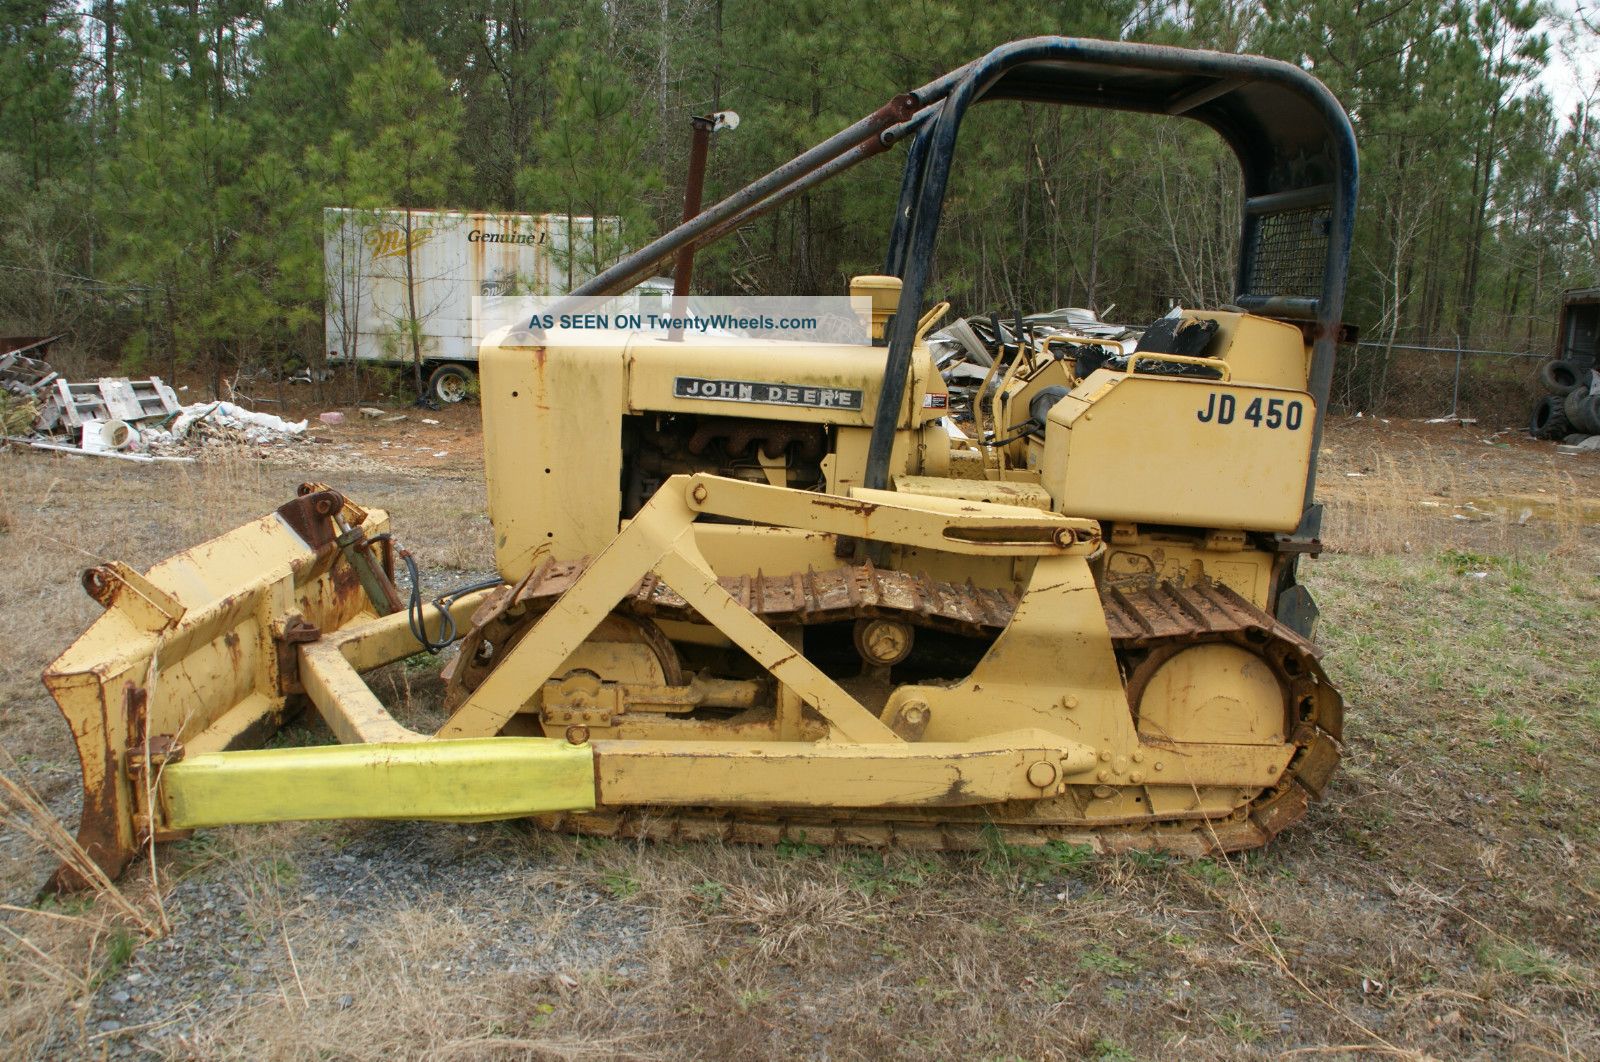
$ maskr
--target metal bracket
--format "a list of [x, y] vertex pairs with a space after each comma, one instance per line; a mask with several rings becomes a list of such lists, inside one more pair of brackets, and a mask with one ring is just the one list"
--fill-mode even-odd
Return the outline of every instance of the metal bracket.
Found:
[[273, 624], [273, 639], [277, 668], [277, 692], [282, 695], [305, 692], [300, 676], [299, 654], [295, 646], [317, 642], [321, 637], [321, 629], [308, 622], [298, 613]]
[[124, 706], [129, 722], [129, 742], [126, 750], [126, 769], [132, 800], [132, 825], [137, 844], [147, 844], [154, 834], [154, 841], [163, 842], [187, 836], [185, 831], [174, 831], [163, 827], [152, 803], [156, 786], [166, 765], [177, 762], [183, 758], [183, 748], [174, 735], [148, 735], [148, 691], [129, 683], [124, 688]]
[[154, 634], [177, 626], [185, 614], [186, 608], [177, 598], [156, 586], [144, 576], [119, 560], [83, 570], [81, 580], [86, 592], [106, 609], [119, 608], [138, 626]]
[[346, 504], [343, 495], [332, 489], [320, 489], [314, 484], [302, 484], [299, 496], [279, 507], [276, 512], [311, 549], [319, 553], [334, 542], [338, 535], [333, 519], [342, 512]]
[[617, 684], [603, 682], [591, 673], [578, 671], [561, 678], [548, 681], [542, 687], [541, 721], [554, 725], [582, 725], [590, 727], [610, 727], [615, 717], [626, 711], [621, 688]]
[[1296, 530], [1288, 535], [1280, 534], [1273, 535], [1273, 547], [1276, 552], [1281, 553], [1319, 555], [1322, 550], [1320, 534], [1324, 509], [1321, 503], [1308, 506], [1304, 511], [1300, 523]]

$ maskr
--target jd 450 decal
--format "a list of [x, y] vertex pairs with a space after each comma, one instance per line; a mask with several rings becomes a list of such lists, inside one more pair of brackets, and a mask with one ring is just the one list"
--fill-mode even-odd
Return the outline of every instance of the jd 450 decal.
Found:
[[1269, 398], [1255, 397], [1239, 412], [1237, 395], [1225, 392], [1211, 392], [1204, 408], [1195, 411], [1199, 422], [1227, 425], [1237, 422], [1249, 423], [1252, 427], [1298, 431], [1304, 422], [1304, 403], [1298, 399]]

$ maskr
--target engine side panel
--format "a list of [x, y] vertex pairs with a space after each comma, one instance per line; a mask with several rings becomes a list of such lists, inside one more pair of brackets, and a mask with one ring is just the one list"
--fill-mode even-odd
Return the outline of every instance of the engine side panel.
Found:
[[621, 501], [621, 428], [624, 403], [623, 349], [585, 346], [512, 347], [485, 342], [480, 355], [486, 481], [498, 571], [509, 581], [519, 581], [545, 554], [566, 560], [598, 553], [615, 537]]
[[[486, 475], [498, 570], [509, 581], [519, 580], [545, 555], [568, 561], [600, 552], [668, 475], [701, 472], [839, 493], [860, 482], [870, 427], [881, 387], [885, 348], [856, 345], [703, 338], [681, 341], [621, 335], [615, 345], [599, 342], [529, 346], [487, 340], [480, 355]], [[941, 471], [948, 466], [949, 437], [933, 422], [947, 411], [948, 394], [924, 347], [918, 349], [894, 447], [893, 472]]]
[[1040, 476], [1060, 512], [1111, 521], [1259, 531], [1293, 531], [1299, 524], [1317, 410], [1310, 395], [1303, 391], [1189, 378], [1122, 374], [1103, 369], [1092, 374], [1050, 410]]

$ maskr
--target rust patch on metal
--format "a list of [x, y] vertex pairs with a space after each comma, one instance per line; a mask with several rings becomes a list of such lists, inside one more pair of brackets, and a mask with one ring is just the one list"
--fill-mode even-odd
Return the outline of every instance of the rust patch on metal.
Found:
[[820, 507], [829, 507], [859, 514], [864, 517], [869, 517], [874, 514], [879, 507], [877, 503], [835, 497], [824, 495], [812, 499], [812, 503]]
[[[121, 827], [124, 809], [121, 785], [124, 777], [126, 750], [107, 745], [103, 748], [107, 757], [103, 771], [91, 773], [80, 749], [79, 754], [83, 777], [83, 798], [77, 842], [90, 859], [114, 880], [125, 870], [136, 854], [133, 844], [124, 839]], [[51, 875], [42, 891], [53, 894], [80, 892], [92, 888], [93, 884], [71, 865], [63, 862]], [[121, 709], [130, 722], [142, 722], [147, 701], [145, 691], [128, 682], [125, 686]], [[131, 733], [142, 733], [142, 728], [129, 727]], [[110, 711], [110, 705], [103, 705], [103, 711]]]
[[[359, 575], [354, 568], [349, 565], [335, 562], [326, 574], [335, 598], [339, 600], [360, 596], [365, 593], [361, 586]], [[305, 607], [309, 608], [309, 603]]]
[[[721, 578], [718, 585], [743, 606], [773, 625], [826, 623], [861, 618], [879, 618], [908, 621], [920, 626], [976, 637], [993, 636], [1008, 623], [1019, 599], [1012, 592], [944, 582], [913, 573], [883, 569], [868, 563], [818, 571], [810, 570], [778, 576], [741, 576]], [[576, 562], [545, 562], [518, 589], [514, 603], [537, 613], [547, 608], [577, 580], [587, 566], [587, 559]], [[645, 576], [623, 601], [626, 612], [655, 618], [698, 619], [698, 612], [657, 577]]]
[[105, 566], [95, 566], [85, 569], [81, 574], [81, 582], [87, 594], [98, 603], [107, 608], [111, 607], [115, 600], [117, 588], [122, 584]]

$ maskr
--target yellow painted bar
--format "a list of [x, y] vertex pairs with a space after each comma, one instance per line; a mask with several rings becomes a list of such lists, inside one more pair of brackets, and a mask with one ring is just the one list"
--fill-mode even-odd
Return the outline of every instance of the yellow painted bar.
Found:
[[1025, 729], [963, 742], [875, 744], [871, 743], [602, 740], [595, 742], [598, 788], [603, 805], [705, 805], [723, 807], [926, 807], [974, 805], [1054, 796], [1057, 780], [1097, 764], [1095, 749], [1048, 732]]
[[1094, 521], [1026, 508], [977, 502], [959, 502], [926, 496], [852, 487], [848, 498], [704, 474], [674, 476], [661, 486], [660, 493], [680, 489], [690, 509], [712, 515], [733, 517], [812, 532], [824, 532], [966, 555], [1018, 557], [1092, 554], [1099, 547], [1100, 525]]
[[231, 824], [334, 819], [495, 819], [562, 811], [588, 811], [595, 807], [595, 777], [591, 747], [548, 738], [493, 737], [398, 744], [340, 745], [208, 753], [168, 764], [160, 775], [160, 797], [167, 829], [185, 829]]

